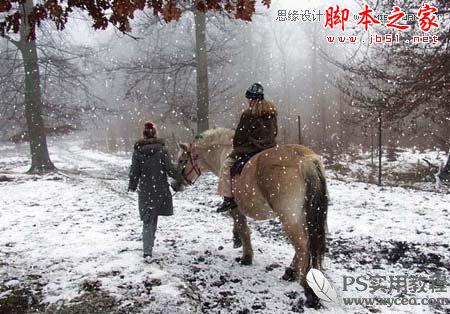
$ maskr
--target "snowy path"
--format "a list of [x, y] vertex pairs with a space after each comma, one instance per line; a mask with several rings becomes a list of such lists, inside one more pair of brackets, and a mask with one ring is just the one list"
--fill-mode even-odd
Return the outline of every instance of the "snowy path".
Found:
[[[115, 156], [82, 149], [75, 144], [53, 145], [51, 151], [54, 162], [65, 175], [52, 175], [38, 178], [17, 174], [26, 170], [26, 146], [17, 149], [5, 145], [0, 151], [0, 173], [15, 178], [15, 182], [0, 182], [0, 294], [0, 300], [8, 296], [15, 287], [32, 289], [41, 302], [63, 308], [71, 306], [90, 286], [115, 298], [113, 309], [118, 312], [175, 313], [292, 313], [298, 296], [302, 296], [302, 289], [295, 283], [284, 282], [280, 279], [294, 251], [284, 238], [277, 221], [251, 222], [255, 259], [254, 265], [247, 267], [240, 266], [234, 259], [241, 253], [231, 247], [231, 221], [228, 217], [214, 213], [214, 209], [220, 200], [215, 194], [216, 179], [210, 175], [202, 178], [196, 186], [174, 197], [175, 216], [161, 218], [155, 250], [155, 262], [150, 265], [142, 263], [140, 237], [141, 227], [136, 206], [136, 195], [125, 193], [129, 157]], [[330, 180], [330, 192], [332, 199], [329, 214], [330, 248], [326, 260], [326, 273], [338, 291], [342, 290], [342, 276], [377, 274], [388, 276], [426, 274], [441, 270], [449, 277], [450, 195], [421, 192], [397, 188], [382, 188], [360, 183], [346, 183]], [[320, 313], [368, 313], [373, 312], [448, 313], [450, 309], [438, 306], [341, 306], [328, 304]], [[356, 297], [368, 296], [368, 293], [352, 290], [341, 295]], [[449, 292], [438, 294], [422, 293], [419, 297], [450, 297]], [[305, 312], [315, 312], [305, 308]]]

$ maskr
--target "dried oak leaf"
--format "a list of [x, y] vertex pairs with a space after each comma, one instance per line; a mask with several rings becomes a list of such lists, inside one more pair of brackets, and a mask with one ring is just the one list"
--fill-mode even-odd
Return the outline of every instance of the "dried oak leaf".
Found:
[[0, 0], [0, 13], [7, 12], [10, 10], [11, 10], [12, 6], [10, 1], [6, 0]]
[[165, 22], [169, 22], [174, 20], [177, 21], [178, 21], [181, 16], [182, 12], [181, 11], [172, 0], [169, 0], [163, 7], [162, 11], [162, 15]]

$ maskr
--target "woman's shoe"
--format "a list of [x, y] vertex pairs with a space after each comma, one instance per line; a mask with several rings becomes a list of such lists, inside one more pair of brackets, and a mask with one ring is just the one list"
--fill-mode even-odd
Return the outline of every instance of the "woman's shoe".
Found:
[[153, 261], [152, 254], [144, 254], [144, 263], [150, 264]]

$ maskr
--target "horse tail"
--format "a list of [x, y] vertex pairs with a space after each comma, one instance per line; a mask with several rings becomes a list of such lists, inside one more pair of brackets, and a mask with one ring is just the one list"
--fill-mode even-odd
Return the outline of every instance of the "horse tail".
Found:
[[303, 174], [305, 182], [305, 197], [304, 210], [306, 214], [306, 223], [308, 236], [310, 257], [312, 263], [312, 267], [320, 269], [322, 266], [322, 262], [326, 247], [326, 224], [328, 205], [328, 197], [323, 165], [317, 157], [306, 157], [306, 159], [302, 160], [300, 166], [300, 170]]

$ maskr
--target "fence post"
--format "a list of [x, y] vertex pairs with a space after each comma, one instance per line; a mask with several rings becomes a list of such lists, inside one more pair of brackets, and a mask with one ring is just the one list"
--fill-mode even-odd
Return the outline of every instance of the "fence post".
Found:
[[298, 140], [299, 144], [302, 144], [302, 138], [301, 123], [301, 117], [299, 114], [297, 118], [298, 124]]

